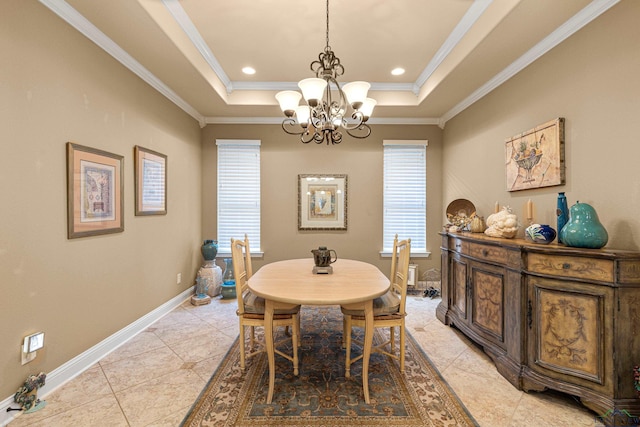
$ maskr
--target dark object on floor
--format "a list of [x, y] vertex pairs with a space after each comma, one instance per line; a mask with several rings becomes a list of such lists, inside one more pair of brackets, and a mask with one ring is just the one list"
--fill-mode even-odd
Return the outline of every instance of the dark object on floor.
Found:
[[440, 290], [433, 287], [428, 287], [424, 292], [424, 296], [433, 299], [436, 297], [440, 296]]

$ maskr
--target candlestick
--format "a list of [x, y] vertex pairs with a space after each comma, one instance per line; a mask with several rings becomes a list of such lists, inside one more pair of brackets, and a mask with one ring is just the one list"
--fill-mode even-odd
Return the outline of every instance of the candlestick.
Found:
[[530, 198], [527, 202], [527, 219], [531, 222], [533, 218], [533, 204]]
[[494, 212], [497, 213], [499, 212], [500, 208], [500, 206], [498, 202], [496, 200], [495, 204], [495, 208]]

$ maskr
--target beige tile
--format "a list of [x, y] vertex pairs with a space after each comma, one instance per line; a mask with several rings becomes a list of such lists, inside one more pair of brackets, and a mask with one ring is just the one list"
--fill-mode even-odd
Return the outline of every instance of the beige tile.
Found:
[[185, 339], [200, 336], [205, 336], [209, 334], [212, 328], [210, 324], [203, 321], [196, 316], [191, 315], [191, 317], [183, 319], [182, 321], [170, 324], [159, 325], [153, 324], [156, 329], [152, 332], [157, 335], [162, 341], [169, 345], [179, 342]]
[[175, 326], [182, 327], [186, 324], [196, 322], [200, 322], [201, 320], [191, 312], [191, 310], [186, 309], [180, 306], [175, 309], [158, 320], [153, 323], [152, 327], [158, 329], [170, 328]]
[[[19, 425], [38, 427], [68, 427], [75, 426], [108, 427], [128, 427], [129, 425], [123, 414], [117, 401], [113, 395], [109, 395], [88, 403], [35, 422], [26, 424], [10, 424], [11, 427]], [[23, 418], [27, 420], [29, 416], [37, 414], [37, 412], [33, 414], [27, 414], [21, 415], [18, 419]]]
[[193, 338], [185, 339], [181, 341], [171, 344], [171, 349], [183, 360], [187, 362], [197, 362], [221, 354], [225, 354], [235, 339], [228, 336], [216, 330], [213, 330], [205, 336], [197, 336]]
[[458, 335], [452, 328], [442, 325], [442, 327], [434, 325], [434, 327], [417, 330], [410, 330], [410, 333], [423, 349], [438, 370], [443, 371], [465, 351], [470, 347], [469, 341], [461, 335]]
[[504, 427], [509, 426], [523, 393], [511, 385], [507, 380], [500, 376], [494, 380], [488, 381], [485, 375], [481, 375], [458, 368], [455, 362], [449, 368], [442, 372], [443, 376], [476, 420], [481, 426]]
[[116, 393], [117, 398], [131, 427], [144, 426], [163, 419], [175, 413], [192, 404], [207, 383], [192, 371], [187, 369], [182, 369], [158, 378], [152, 379], [144, 383]]
[[112, 391], [102, 370], [98, 365], [95, 365], [78, 376], [41, 399], [47, 402], [45, 407], [35, 412], [28, 414], [24, 414], [16, 419], [11, 425], [17, 427], [31, 424], [81, 406], [103, 397], [112, 395]]
[[561, 393], [550, 391], [539, 393], [534, 392], [528, 393], [524, 393], [520, 402], [516, 409], [510, 425], [511, 427], [524, 426], [549, 427], [562, 426], [585, 427], [591, 427], [595, 425], [595, 418], [597, 414], [584, 407], [569, 396]]
[[[33, 426], [139, 426], [146, 425], [159, 427], [179, 425], [195, 400], [216, 369], [238, 334], [237, 301], [214, 298], [211, 304], [204, 306], [193, 306], [187, 301], [91, 368], [46, 397], [47, 407], [35, 413], [18, 416], [9, 427]], [[592, 426], [596, 415], [566, 395], [554, 392], [528, 394], [516, 389], [498, 373], [491, 359], [456, 329], [443, 324], [435, 318], [435, 311], [440, 300], [411, 296], [408, 300], [407, 328], [481, 426], [499, 427], [542, 426]], [[302, 307], [302, 328], [309, 318]], [[259, 328], [258, 337], [263, 335]], [[117, 391], [114, 395], [111, 386]]]
[[183, 362], [171, 349], [164, 347], [112, 363], [101, 365], [108, 380], [114, 391], [119, 391], [142, 383], [150, 379], [162, 376], [170, 372], [178, 370], [182, 366]]
[[147, 352], [159, 348], [164, 347], [165, 343], [155, 334], [153, 332], [143, 331], [134, 337], [101, 360], [101, 363], [106, 364], [111, 363]]
[[174, 427], [179, 426], [182, 421], [186, 416], [188, 412], [191, 407], [191, 404], [166, 417], [161, 420], [156, 421], [146, 425], [145, 427]]
[[192, 369], [197, 375], [205, 381], [208, 382], [211, 377], [216, 370], [226, 354], [226, 352], [218, 354], [213, 357], [202, 360], [196, 364]]

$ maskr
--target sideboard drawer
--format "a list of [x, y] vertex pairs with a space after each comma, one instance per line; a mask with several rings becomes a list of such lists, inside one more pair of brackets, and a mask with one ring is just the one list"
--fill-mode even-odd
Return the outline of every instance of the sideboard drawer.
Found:
[[469, 250], [469, 243], [466, 241], [461, 239], [455, 238], [451, 238], [449, 248], [455, 252], [458, 253], [463, 254], [467, 254]]
[[473, 243], [469, 243], [469, 255], [480, 260], [493, 262], [502, 264], [506, 264], [508, 260], [508, 250], [503, 247], [492, 246]]
[[528, 253], [528, 270], [534, 273], [538, 273], [564, 277], [569, 277], [610, 282], [614, 282], [614, 262], [611, 260], [579, 257], [569, 256]]

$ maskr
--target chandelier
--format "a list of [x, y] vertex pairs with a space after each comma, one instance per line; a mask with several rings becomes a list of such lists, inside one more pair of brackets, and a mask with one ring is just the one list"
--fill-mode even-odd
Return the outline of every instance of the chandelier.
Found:
[[[316, 77], [301, 80], [298, 85], [302, 92], [288, 90], [277, 93], [276, 97], [286, 118], [282, 121], [282, 128], [287, 134], [300, 135], [300, 141], [306, 144], [312, 141], [318, 144], [325, 143], [339, 144], [343, 137], [341, 129], [345, 130], [350, 136], [362, 139], [370, 136], [371, 130], [367, 122], [376, 104], [376, 100], [366, 97], [371, 84], [363, 81], [350, 82], [341, 87], [336, 79], [344, 73], [344, 68], [329, 46], [329, 0], [326, 0], [326, 45], [323, 52], [319, 53], [318, 60], [311, 62], [310, 69], [315, 72]], [[303, 96], [305, 101], [302, 106], [298, 104]]]

